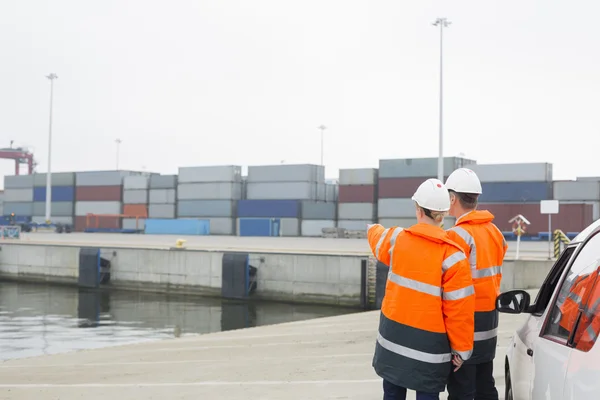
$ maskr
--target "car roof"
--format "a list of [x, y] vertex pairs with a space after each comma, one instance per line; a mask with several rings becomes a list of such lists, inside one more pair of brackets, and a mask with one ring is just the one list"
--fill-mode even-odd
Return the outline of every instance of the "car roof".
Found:
[[594, 232], [598, 229], [600, 228], [600, 219], [599, 219], [591, 224], [576, 236], [571, 242], [572, 244], [579, 243], [580, 243], [584, 241]]

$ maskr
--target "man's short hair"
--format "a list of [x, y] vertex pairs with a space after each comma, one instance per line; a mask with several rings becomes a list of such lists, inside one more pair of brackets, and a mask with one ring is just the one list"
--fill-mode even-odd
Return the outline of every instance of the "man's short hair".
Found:
[[453, 194], [457, 197], [459, 202], [464, 209], [471, 210], [476, 208], [478, 204], [478, 200], [479, 194], [469, 193], [461, 193], [451, 190], [448, 191]]

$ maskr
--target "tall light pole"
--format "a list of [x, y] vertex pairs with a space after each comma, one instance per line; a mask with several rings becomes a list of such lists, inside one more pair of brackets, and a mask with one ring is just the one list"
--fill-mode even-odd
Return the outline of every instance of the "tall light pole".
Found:
[[321, 131], [321, 166], [325, 165], [324, 164], [324, 130], [328, 128], [325, 127], [327, 126], [321, 125], [317, 128]]
[[119, 163], [120, 149], [121, 139], [117, 138], [115, 141], [116, 145], [116, 169], [118, 172], [119, 168]]
[[49, 125], [48, 148], [48, 163], [46, 185], [46, 198], [45, 217], [46, 223], [50, 224], [51, 218], [51, 203], [52, 199], [51, 194], [51, 159], [52, 137], [53, 108], [53, 88], [54, 80], [59, 77], [54, 73], [50, 73], [50, 75], [46, 76], [50, 81], [50, 96], [49, 119]]
[[440, 28], [440, 77], [439, 100], [439, 144], [438, 167], [438, 179], [443, 182], [444, 174], [444, 169], [443, 162], [444, 164], [443, 153], [443, 30], [449, 26], [452, 23], [445, 18], [437, 18], [433, 25]]

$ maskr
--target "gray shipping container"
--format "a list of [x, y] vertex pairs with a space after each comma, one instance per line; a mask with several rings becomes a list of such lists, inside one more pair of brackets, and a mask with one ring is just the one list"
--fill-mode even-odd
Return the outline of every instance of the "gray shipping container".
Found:
[[149, 204], [149, 218], [160, 219], [176, 219], [176, 206], [173, 204]]
[[179, 183], [195, 183], [218, 182], [241, 182], [241, 166], [202, 166], [198, 167], [179, 167]]
[[336, 220], [336, 203], [330, 203], [307, 201], [303, 201], [301, 207], [301, 213], [302, 219], [315, 220]]
[[129, 171], [93, 171], [89, 172], [76, 172], [76, 186], [122, 186], [124, 177], [134, 175], [140, 175], [140, 173]]
[[176, 189], [151, 189], [149, 192], [149, 204], [176, 204]]
[[[51, 202], [51, 217], [68, 217], [74, 215], [74, 202]], [[45, 210], [46, 202], [33, 202], [33, 214], [37, 216], [45, 215]]]
[[[73, 217], [65, 216], [56, 216], [52, 215], [50, 219], [51, 219], [51, 223], [56, 224], [64, 224], [73, 225], [74, 223], [74, 219]], [[40, 215], [38, 216], [33, 216], [32, 218], [32, 222], [35, 223], [40, 224], [44, 224], [46, 223], [45, 216]]]
[[75, 203], [75, 216], [85, 216], [89, 213], [96, 214], [121, 214], [122, 208], [122, 203], [118, 201], [80, 201]]
[[375, 220], [338, 220], [337, 226], [344, 229], [351, 230], [366, 231], [369, 224], [373, 224]]
[[[51, 173], [51, 186], [75, 186], [75, 173], [71, 172], [61, 172], [57, 173]], [[34, 183], [34, 187], [46, 187], [46, 173], [38, 173], [33, 175]]]
[[373, 185], [377, 184], [378, 178], [378, 170], [375, 168], [363, 168], [359, 169], [340, 169], [339, 174], [339, 185]]
[[596, 177], [577, 177], [576, 180], [579, 181], [600, 181], [600, 176]]
[[231, 200], [183, 200], [178, 202], [177, 207], [177, 213], [178, 217], [235, 217], [236, 215], [237, 201]]
[[210, 224], [210, 235], [225, 235], [230, 236], [235, 235], [235, 218], [209, 218]]
[[32, 187], [28, 189], [6, 189], [4, 193], [4, 201], [9, 202], [33, 202], [33, 193], [34, 191]]
[[252, 200], [324, 200], [324, 198], [319, 199], [319, 186], [317, 183], [307, 182], [256, 182], [250, 183], [247, 184], [247, 189], [246, 198]]
[[148, 190], [124, 190], [123, 195], [123, 204], [148, 204]]
[[416, 217], [416, 208], [415, 203], [413, 200], [406, 198], [388, 198], [384, 199], [378, 199], [378, 218], [411, 218]]
[[416, 217], [414, 218], [379, 218], [378, 223], [385, 227], [385, 228], [396, 227], [408, 228], [418, 223]]
[[594, 181], [555, 181], [553, 185], [553, 198], [556, 200], [588, 200], [593, 201], [600, 200], [600, 182]]
[[135, 190], [148, 189], [149, 185], [149, 176], [145, 175], [141, 175], [137, 176], [126, 176], [123, 181], [123, 186], [125, 190]]
[[369, 203], [338, 203], [338, 219], [343, 220], [375, 220], [377, 216], [377, 205]]
[[152, 175], [150, 178], [150, 184], [149, 182], [150, 189], [176, 189], [178, 182], [177, 175]]
[[326, 184], [325, 188], [326, 192], [326, 194], [325, 201], [330, 202], [337, 202], [338, 198], [339, 186], [336, 184]]
[[[123, 219], [122, 228], [125, 229], [145, 229], [145, 219], [141, 218], [136, 219], [134, 218], [125, 218]], [[136, 222], [137, 220], [137, 224], [136, 226]]]
[[300, 220], [296, 218], [280, 218], [280, 232], [281, 236], [288, 237], [295, 237], [300, 236]]
[[327, 228], [336, 228], [336, 220], [305, 220], [307, 219], [301, 221], [301, 236], [308, 237], [322, 237], [322, 229]]
[[[379, 178], [395, 178], [418, 177], [428, 178], [437, 176], [438, 158], [417, 158], [415, 159], [388, 159], [379, 161]], [[453, 171], [464, 166], [469, 166], [469, 169], [476, 161], [458, 157], [446, 157], [444, 160], [444, 175], [447, 176]]]
[[4, 214], [7, 215], [13, 213], [17, 216], [29, 217], [33, 216], [33, 202], [4, 202], [3, 204]]
[[241, 199], [241, 183], [227, 182], [213, 182], [211, 183], [197, 183], [179, 184], [177, 191], [178, 200], [215, 200], [224, 199], [237, 200]]
[[247, 180], [249, 183], [264, 182], [311, 182], [324, 183], [325, 179], [325, 171], [323, 166], [308, 164], [300, 164], [298, 165], [278, 165], [256, 166], [249, 166]]
[[4, 176], [4, 189], [13, 189], [32, 188], [34, 185], [34, 180], [33, 175], [21, 175], [17, 176]]
[[553, 166], [549, 163], [513, 163], [511, 164], [477, 164], [468, 166], [478, 175], [481, 182], [552, 182], [553, 178]]

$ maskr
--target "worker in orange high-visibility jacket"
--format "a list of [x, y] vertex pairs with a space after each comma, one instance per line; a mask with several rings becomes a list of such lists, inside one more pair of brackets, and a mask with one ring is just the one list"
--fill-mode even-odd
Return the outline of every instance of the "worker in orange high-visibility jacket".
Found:
[[559, 325], [560, 329], [559, 333], [563, 336], [569, 336], [574, 326], [579, 313], [579, 309], [583, 302], [584, 295], [589, 286], [595, 282], [595, 274], [587, 274], [576, 277], [569, 286], [568, 293], [564, 296], [564, 300], [560, 306], [561, 315]]
[[475, 295], [475, 313], [474, 350], [472, 356], [461, 369], [451, 374], [448, 384], [449, 400], [498, 400], [498, 395], [493, 374], [493, 362], [496, 352], [498, 323], [499, 317], [496, 307], [496, 299], [499, 294], [502, 275], [501, 268], [507, 249], [507, 244], [502, 233], [493, 222], [494, 216], [487, 210], [477, 210], [478, 198], [482, 191], [481, 184], [476, 174], [471, 169], [461, 168], [454, 171], [447, 179], [446, 186], [450, 194], [450, 215], [457, 218], [455, 226], [448, 230], [449, 237], [461, 246], [468, 258]]
[[600, 266], [595, 272], [587, 276], [588, 287], [582, 303], [581, 314], [574, 340], [574, 347], [578, 350], [588, 352], [594, 345], [597, 340], [600, 333]]
[[377, 223], [368, 227], [368, 241], [375, 257], [390, 267], [380, 317], [379, 329], [373, 363], [374, 370], [383, 380], [384, 400], [405, 400], [407, 388], [417, 391], [417, 400], [439, 399], [439, 393], [444, 391], [453, 364], [458, 369], [471, 355], [473, 346], [474, 312], [474, 292], [466, 256], [457, 244], [450, 240], [447, 234], [440, 226], [449, 207], [449, 195], [442, 182], [436, 179], [430, 179], [421, 184], [412, 198], [416, 203], [417, 224], [405, 229], [398, 227], [385, 228]]

